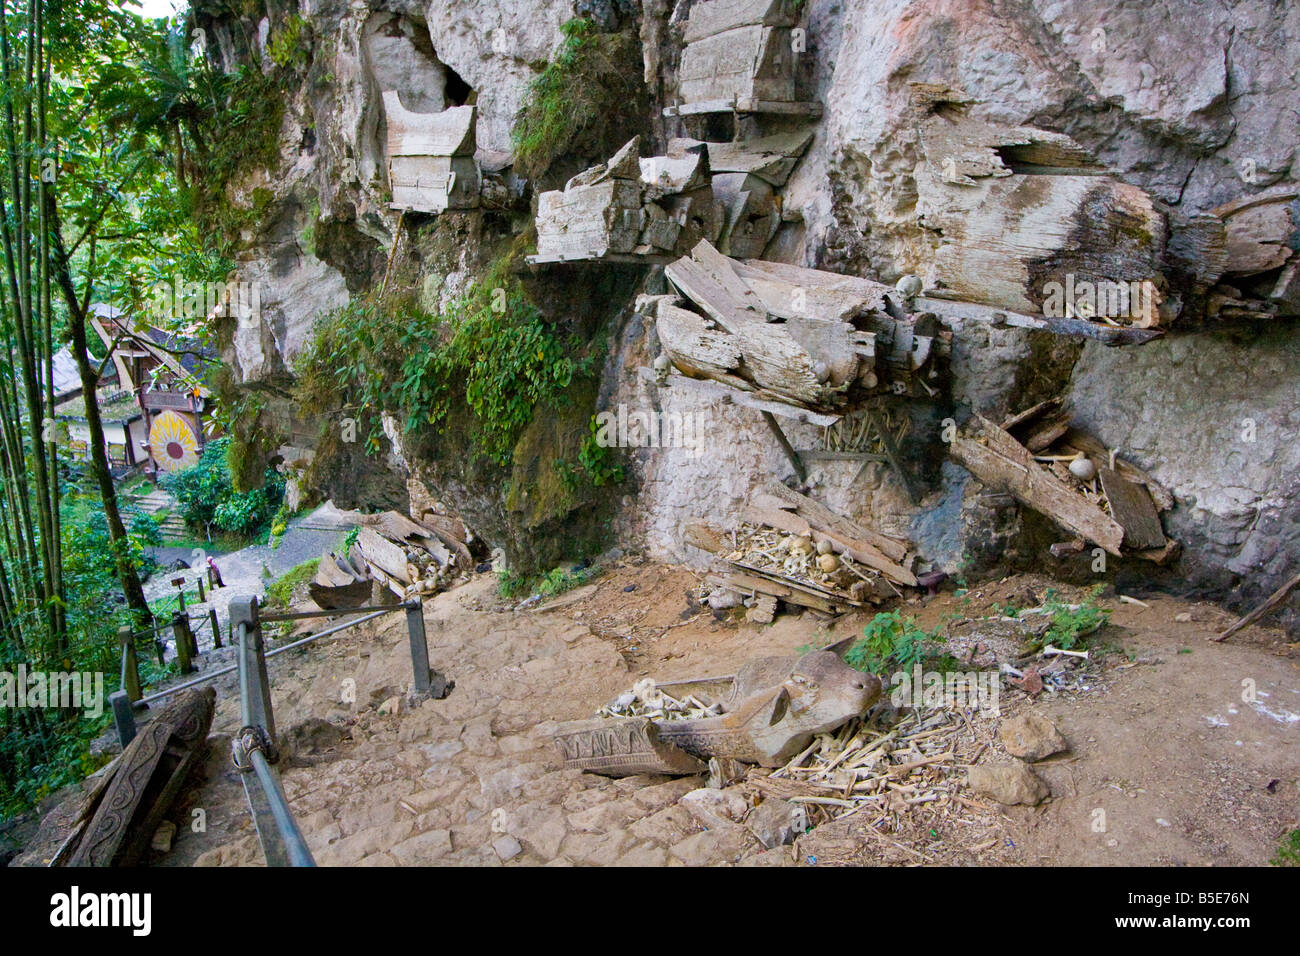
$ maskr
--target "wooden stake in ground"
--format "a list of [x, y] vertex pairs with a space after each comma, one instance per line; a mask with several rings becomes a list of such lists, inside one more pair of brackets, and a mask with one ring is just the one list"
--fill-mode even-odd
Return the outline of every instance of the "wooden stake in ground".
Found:
[[1229, 627], [1216, 637], [1209, 639], [1214, 642], [1221, 642], [1233, 634], [1256, 621], [1282, 603], [1293, 589], [1300, 585], [1300, 574], [1297, 574], [1272, 594], [1264, 603]]

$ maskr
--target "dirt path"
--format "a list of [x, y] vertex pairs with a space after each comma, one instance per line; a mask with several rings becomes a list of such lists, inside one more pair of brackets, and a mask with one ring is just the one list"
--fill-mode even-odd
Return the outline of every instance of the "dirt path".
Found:
[[[1039, 808], [990, 806], [951, 815], [920, 806], [905, 833], [868, 834], [865, 814], [820, 826], [791, 846], [765, 851], [745, 826], [723, 820], [706, 829], [680, 797], [703, 784], [701, 778], [612, 780], [561, 770], [548, 736], [552, 722], [583, 717], [645, 674], [661, 679], [728, 673], [746, 656], [786, 653], [861, 632], [862, 618], [842, 619], [832, 626], [809, 615], [782, 615], [770, 627], [719, 622], [686, 597], [696, 578], [681, 569], [648, 566], [618, 568], [552, 611], [497, 612], [493, 578], [485, 575], [426, 604], [431, 658], [457, 682], [451, 697], [389, 712], [410, 680], [404, 625], [399, 615], [368, 635], [358, 633], [277, 657], [271, 666], [277, 722], [290, 741], [284, 787], [321, 865], [499, 864], [518, 865], [884, 863], [1264, 864], [1284, 832], [1300, 824], [1300, 656], [1274, 631], [1252, 628], [1225, 646], [1204, 641], [1230, 617], [1217, 609], [1166, 598], [1148, 598], [1149, 609], [1114, 602], [1114, 623], [1093, 642], [1114, 650], [1086, 691], [1040, 699], [1034, 706], [1057, 723], [1072, 749], [1035, 766], [1053, 793]], [[257, 865], [261, 859], [223, 737], [207, 767], [207, 781], [174, 816], [183, 823], [198, 806], [207, 814], [207, 833], [182, 832], [163, 865]], [[969, 616], [1047, 583], [1024, 577], [959, 598], [948, 593], [906, 608], [928, 626], [955, 612]], [[221, 699], [213, 733], [227, 734], [236, 728], [236, 701]], [[1005, 691], [1003, 719], [1031, 704], [1020, 690]], [[1246, 679], [1254, 681], [1254, 703], [1241, 700]], [[1000, 757], [996, 740], [981, 761]]]

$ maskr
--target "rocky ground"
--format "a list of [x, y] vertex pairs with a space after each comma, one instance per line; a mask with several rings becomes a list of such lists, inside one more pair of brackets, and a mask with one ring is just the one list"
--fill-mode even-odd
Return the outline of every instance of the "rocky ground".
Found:
[[[768, 627], [717, 618], [691, 598], [696, 576], [680, 568], [629, 563], [539, 609], [508, 610], [496, 596], [494, 576], [482, 575], [425, 603], [430, 658], [456, 685], [448, 698], [408, 704], [410, 662], [403, 614], [276, 657], [270, 663], [276, 719], [285, 751], [282, 780], [292, 808], [320, 865], [917, 865], [1064, 864], [1261, 865], [1300, 821], [1300, 650], [1274, 629], [1251, 627], [1223, 645], [1206, 641], [1233, 618], [1217, 607], [1148, 594], [1136, 605], [1103, 595], [1113, 622], [1088, 642], [1094, 658], [1073, 690], [1037, 696], [1004, 685], [998, 720], [958, 713], [952, 747], [980, 769], [1011, 764], [1001, 726], [1032, 712], [1054, 723], [1069, 749], [1032, 765], [1051, 794], [1037, 806], [1004, 806], [966, 782], [971, 769], [962, 763], [937, 765], [941, 797], [924, 803], [898, 799], [888, 815], [813, 808], [814, 829], [785, 846], [763, 847], [762, 792], [748, 782], [705, 793], [705, 777], [608, 779], [562, 769], [549, 735], [555, 722], [586, 717], [644, 675], [666, 680], [731, 673], [745, 657], [792, 653], [861, 633], [866, 615], [831, 621], [785, 613]], [[238, 775], [229, 762], [229, 734], [239, 726], [237, 688], [228, 676], [217, 681], [218, 704], [208, 760], [171, 816], [179, 829], [170, 852], [154, 854], [154, 866], [262, 864]], [[998, 607], [1041, 600], [1052, 581], [1022, 576], [975, 590], [916, 599], [904, 609], [926, 628], [990, 615]], [[921, 781], [920, 771], [899, 778], [900, 798]], [[948, 649], [961, 657], [970, 640], [953, 635]]]
[[[746, 824], [754, 791], [739, 785], [710, 800], [687, 795], [706, 786], [703, 777], [609, 779], [563, 770], [549, 738], [553, 722], [584, 717], [645, 674], [662, 680], [727, 672], [746, 656], [790, 652], [861, 631], [860, 617], [830, 623], [805, 615], [784, 615], [767, 627], [718, 621], [686, 596], [696, 579], [684, 570], [649, 565], [621, 567], [545, 610], [501, 611], [491, 576], [482, 576], [425, 604], [431, 658], [457, 683], [449, 698], [407, 706], [403, 694], [410, 681], [405, 625], [401, 617], [275, 658], [272, 668], [277, 722], [288, 743], [283, 785], [320, 865], [438, 865], [976, 864], [1262, 864], [1271, 857], [1282, 834], [1300, 824], [1300, 675], [1296, 651], [1275, 631], [1252, 627], [1224, 646], [1204, 640], [1232, 618], [1213, 606], [1148, 595], [1144, 606], [1108, 600], [1114, 623], [1092, 640], [1105, 661], [1087, 687], [1071, 694], [1043, 695], [1031, 708], [1060, 727], [1070, 750], [1034, 765], [1052, 793], [1040, 806], [1002, 806], [972, 790], [939, 806], [915, 806], [900, 824], [884, 830], [863, 813], [819, 826], [790, 845], [765, 849]], [[182, 826], [172, 851], [154, 862], [164, 865], [259, 865], [261, 856], [224, 736], [236, 728], [237, 699], [221, 696], [204, 782], [173, 815]], [[1050, 581], [1020, 577], [964, 595], [943, 594], [908, 608], [926, 626], [1040, 594]], [[975, 722], [980, 766], [1010, 759], [992, 727]], [[1002, 698], [1004, 720], [1032, 706], [1025, 693], [1009, 688]], [[199, 807], [206, 813], [207, 832], [195, 833], [184, 825]], [[1242, 701], [1243, 680], [1254, 680], [1255, 703]]]

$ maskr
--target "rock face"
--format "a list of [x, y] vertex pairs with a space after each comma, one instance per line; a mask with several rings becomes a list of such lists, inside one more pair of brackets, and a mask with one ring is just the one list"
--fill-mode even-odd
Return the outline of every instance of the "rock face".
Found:
[[[1022, 0], [808, 0], [803, 15], [802, 97], [823, 105], [811, 146], [784, 188], [782, 223], [764, 258], [892, 282], [909, 273], [933, 282], [945, 239], [933, 203], [936, 157], [927, 156], [916, 113], [917, 86], [960, 92], [972, 120], [1070, 137], [1111, 180], [1145, 192], [1172, 224], [1184, 223], [1224, 203], [1297, 182], [1300, 117], [1292, 107], [1300, 95], [1300, 8], [1267, 0]], [[984, 495], [963, 469], [942, 461], [941, 421], [977, 412], [995, 419], [1063, 391], [1079, 413], [1077, 423], [1164, 482], [1178, 498], [1165, 527], [1184, 547], [1172, 574], [1246, 603], [1275, 588], [1300, 557], [1294, 501], [1299, 453], [1289, 440], [1300, 414], [1300, 380], [1291, 372], [1300, 341], [1290, 325], [1176, 333], [1143, 346], [1114, 349], [974, 320], [943, 319], [953, 334], [950, 391], [930, 406], [913, 403], [897, 410], [929, 493], [916, 505], [883, 465], [819, 461], [809, 473], [813, 495], [863, 522], [916, 541], [923, 564], [951, 571], [968, 555], [1042, 560], [1042, 547], [1022, 543], [1029, 520], [1009, 502]], [[234, 323], [225, 356], [239, 382], [258, 388], [284, 382], [319, 316], [378, 284], [397, 233], [398, 214], [387, 206], [382, 90], [395, 88], [409, 109], [430, 111], [472, 100], [477, 106], [479, 156], [485, 167], [509, 162], [510, 129], [538, 67], [556, 52], [564, 20], [586, 14], [603, 30], [636, 25], [651, 99], [646, 149], [662, 152], [669, 137], [703, 132], [698, 122], [659, 115], [678, 95], [677, 69], [691, 3], [507, 0], [361, 3], [305, 6], [300, 14], [313, 36], [306, 79], [289, 97], [280, 134], [280, 168], [250, 172], [227, 190], [233, 208], [262, 210], [242, 236], [239, 275], [262, 284], [261, 314]], [[633, 481], [614, 523], [616, 535], [659, 558], [703, 563], [705, 555], [681, 543], [680, 527], [696, 519], [725, 523], [759, 486], [793, 471], [756, 413], [736, 406], [703, 408], [691, 394], [656, 388], [637, 373], [660, 353], [652, 328], [631, 309], [632, 294], [611, 333], [598, 406], [703, 417], [692, 447], [626, 449]], [[218, 64], [269, 63], [275, 26], [263, 15], [235, 21], [225, 9], [200, 1], [195, 9]], [[408, 277], [407, 293], [440, 299], [464, 288], [474, 274], [467, 253], [456, 269]], [[786, 432], [796, 449], [816, 446], [820, 430], [793, 422]], [[443, 495], [458, 481], [405, 460]], [[653, 268], [636, 281], [634, 293], [665, 291]], [[1023, 161], [1004, 149], [998, 163]], [[400, 452], [387, 465], [403, 472]]]

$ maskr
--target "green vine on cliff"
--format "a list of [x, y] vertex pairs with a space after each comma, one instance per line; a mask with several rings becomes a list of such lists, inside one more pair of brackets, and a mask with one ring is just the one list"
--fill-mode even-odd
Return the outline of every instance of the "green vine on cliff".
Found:
[[599, 34], [592, 19], [577, 18], [560, 26], [564, 39], [555, 57], [531, 83], [528, 99], [517, 118], [512, 134], [516, 170], [528, 178], [538, 178], [562, 155], [580, 148], [581, 136], [591, 129], [601, 129], [630, 110], [629, 104], [644, 92], [636, 72], [628, 79], [628, 69], [639, 56], [634, 37], [628, 33]]
[[336, 409], [343, 395], [342, 414], [353, 415], [368, 452], [375, 453], [382, 447], [381, 410], [401, 415], [406, 433], [429, 429], [438, 434], [448, 426], [453, 409], [463, 403], [473, 415], [474, 433], [470, 439], [476, 452], [502, 466], [510, 463], [515, 445], [539, 408], [556, 407], [565, 401], [565, 392], [575, 380], [593, 375], [594, 359], [581, 356], [582, 344], [573, 337], [562, 337], [543, 318], [510, 270], [510, 256], [497, 260], [465, 293], [450, 303], [440, 315], [424, 311], [409, 300], [390, 301], [358, 300], [318, 324], [311, 343], [296, 363], [296, 398], [306, 412], [323, 413]]

